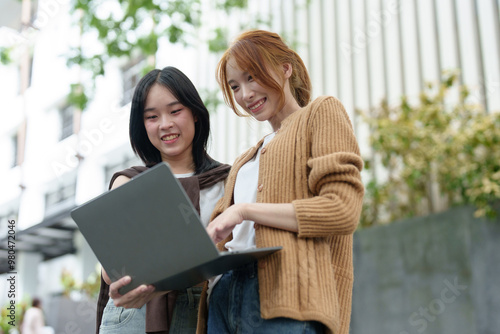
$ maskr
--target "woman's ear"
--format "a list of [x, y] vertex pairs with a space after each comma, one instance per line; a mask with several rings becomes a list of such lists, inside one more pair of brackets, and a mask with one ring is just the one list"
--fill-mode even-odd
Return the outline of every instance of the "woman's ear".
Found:
[[293, 70], [292, 65], [289, 63], [285, 63], [281, 66], [283, 66], [284, 76], [285, 80], [291, 77]]

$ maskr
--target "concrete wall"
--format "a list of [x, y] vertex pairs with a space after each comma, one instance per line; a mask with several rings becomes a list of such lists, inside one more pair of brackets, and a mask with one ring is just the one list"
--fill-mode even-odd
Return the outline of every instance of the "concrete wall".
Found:
[[473, 208], [461, 207], [442, 213], [426, 217], [421, 217], [356, 232], [354, 244], [354, 274], [353, 311], [351, 323], [351, 334], [387, 334], [433, 333], [440, 334], [489, 334], [498, 333], [500, 325], [500, 214], [495, 220], [477, 219], [473, 217]]
[[54, 329], [54, 333], [59, 334], [91, 334], [95, 332], [95, 326], [96, 310], [97, 304], [95, 300], [85, 300], [75, 301], [63, 296], [53, 296], [47, 305], [44, 305], [44, 310], [46, 317], [46, 324]]

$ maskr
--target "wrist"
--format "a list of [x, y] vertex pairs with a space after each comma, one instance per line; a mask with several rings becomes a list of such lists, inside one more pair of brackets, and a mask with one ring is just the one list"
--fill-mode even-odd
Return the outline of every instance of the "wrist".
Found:
[[252, 203], [239, 203], [238, 206], [239, 206], [238, 211], [240, 215], [242, 221], [245, 220], [252, 220], [250, 216], [251, 216], [250, 211]]

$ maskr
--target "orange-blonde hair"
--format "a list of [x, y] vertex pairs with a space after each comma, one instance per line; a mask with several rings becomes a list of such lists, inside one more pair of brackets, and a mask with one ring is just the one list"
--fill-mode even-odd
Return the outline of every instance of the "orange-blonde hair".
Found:
[[293, 50], [289, 48], [278, 34], [262, 30], [253, 30], [242, 33], [225, 52], [217, 65], [216, 76], [218, 82], [222, 90], [226, 104], [231, 107], [237, 115], [243, 116], [237, 109], [232, 90], [227, 81], [227, 76], [226, 67], [229, 59], [234, 59], [239, 67], [253, 76], [260, 85], [278, 93], [280, 97], [280, 101], [279, 108], [281, 109], [285, 102], [285, 96], [282, 85], [273, 78], [269, 70], [273, 71], [284, 79], [283, 64], [291, 64], [292, 68], [292, 74], [289, 79], [290, 89], [294, 98], [301, 107], [305, 106], [310, 102], [311, 96], [311, 82], [306, 68], [300, 56]]

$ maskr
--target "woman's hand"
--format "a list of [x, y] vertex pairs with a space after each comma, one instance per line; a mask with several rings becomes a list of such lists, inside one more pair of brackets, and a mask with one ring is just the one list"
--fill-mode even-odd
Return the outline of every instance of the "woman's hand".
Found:
[[245, 220], [252, 221], [258, 224], [297, 233], [298, 231], [298, 222], [293, 204], [289, 203], [276, 204], [266, 203], [239, 203], [231, 206], [214, 219], [207, 227], [207, 232], [214, 242], [217, 243], [225, 239], [232, 231], [236, 225], [241, 223]]
[[131, 282], [130, 276], [125, 276], [120, 279], [114, 282], [110, 285], [109, 294], [110, 298], [112, 298], [115, 306], [119, 307], [130, 308], [140, 308], [152, 299], [163, 294], [167, 293], [167, 291], [160, 291], [156, 292], [154, 286], [150, 285], [142, 285], [128, 292], [124, 295], [119, 294], [119, 289], [125, 286]]
[[235, 204], [231, 206], [213, 220], [207, 227], [207, 232], [213, 241], [217, 243], [227, 238], [232, 231], [236, 225], [242, 223], [244, 219], [243, 216], [245, 206], [244, 202], [240, 204]]

